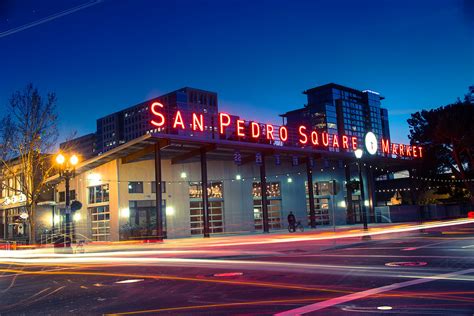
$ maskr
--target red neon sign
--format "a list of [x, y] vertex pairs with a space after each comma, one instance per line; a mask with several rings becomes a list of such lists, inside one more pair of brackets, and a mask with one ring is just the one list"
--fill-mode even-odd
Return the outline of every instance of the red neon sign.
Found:
[[[275, 134], [283, 144], [289, 140], [289, 131], [287, 126], [282, 126], [278, 127], [278, 134], [273, 124], [261, 124], [257, 122], [251, 122], [246, 127], [246, 121], [242, 119], [237, 119], [233, 120], [229, 114], [222, 112], [218, 114], [218, 126], [220, 134], [225, 134], [227, 129], [233, 124], [236, 128], [231, 130], [239, 137], [249, 137], [256, 139], [263, 137], [268, 140], [275, 141]], [[308, 127], [301, 125], [292, 133], [296, 133], [297, 139], [292, 140], [304, 147], [308, 145], [336, 148], [344, 150], [350, 150], [355, 151], [359, 146], [357, 137], [344, 135], [331, 134], [308, 129]], [[413, 158], [423, 158], [423, 147], [415, 145], [408, 145], [393, 143], [385, 139], [380, 139], [379, 144], [380, 152], [386, 155], [393, 156]], [[177, 110], [174, 114], [171, 124], [174, 129], [178, 128], [183, 129], [190, 128], [194, 131], [204, 131], [206, 116], [201, 113], [192, 113], [191, 122], [185, 122], [181, 111]], [[150, 107], [152, 118], [150, 122], [154, 127], [164, 127], [167, 123], [166, 117], [163, 113], [164, 106], [159, 102], [153, 102]], [[190, 117], [186, 116], [187, 121]]]
[[157, 127], [161, 127], [165, 125], [165, 118], [163, 114], [158, 111], [157, 107], [163, 108], [164, 107], [163, 104], [162, 104], [158, 102], [154, 102], [151, 106], [151, 111], [154, 116], [160, 120], [158, 121], [152, 119], [151, 122], [151, 124]]

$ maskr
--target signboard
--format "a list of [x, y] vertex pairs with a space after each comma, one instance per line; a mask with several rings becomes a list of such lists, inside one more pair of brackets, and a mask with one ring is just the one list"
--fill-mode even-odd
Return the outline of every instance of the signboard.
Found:
[[240, 151], [235, 151], [234, 154], [234, 161], [236, 165], [241, 165], [242, 163], [242, 157]]
[[5, 197], [2, 203], [2, 205], [6, 206], [8, 205], [25, 202], [26, 200], [26, 195], [22, 193], [18, 195], [14, 195], [9, 197]]
[[377, 143], [377, 139], [375, 134], [371, 132], [368, 132], [365, 136], [365, 145], [366, 149], [369, 154], [373, 155], [377, 153], [378, 146]]
[[[220, 135], [224, 135], [230, 131], [239, 139], [244, 138], [258, 140], [264, 140], [271, 144], [278, 140], [283, 146], [291, 141], [293, 145], [299, 145], [300, 147], [321, 148], [331, 148], [340, 149], [346, 151], [354, 151], [359, 148], [358, 140], [357, 136], [332, 134], [311, 129], [304, 125], [296, 127], [281, 126], [252, 122], [248, 122], [223, 112], [217, 113], [217, 125], [216, 129]], [[205, 116], [201, 113], [187, 113], [184, 116], [180, 110], [176, 110], [170, 113], [160, 102], [153, 102], [150, 106], [152, 117], [150, 124], [155, 128], [162, 128], [166, 127], [176, 129], [204, 132], [207, 128], [215, 119]], [[365, 144], [367, 151], [375, 154], [380, 146], [383, 154], [394, 155], [401, 157], [419, 158], [423, 157], [423, 149], [421, 146], [392, 143], [388, 140], [382, 139], [378, 141], [374, 134], [370, 132], [366, 135]], [[296, 137], [288, 137], [293, 134]], [[205, 120], [211, 120], [207, 123]]]
[[257, 153], [256, 152], [255, 157], [256, 164], [261, 165], [262, 165], [263, 161], [262, 155], [261, 153]]

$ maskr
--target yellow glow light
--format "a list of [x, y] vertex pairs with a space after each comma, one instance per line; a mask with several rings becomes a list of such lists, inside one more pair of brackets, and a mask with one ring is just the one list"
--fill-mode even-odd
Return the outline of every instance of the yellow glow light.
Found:
[[73, 166], [78, 164], [79, 160], [79, 159], [76, 155], [72, 155], [70, 158], [70, 162], [72, 166], [73, 164]]
[[65, 162], [65, 158], [64, 155], [60, 154], [59, 153], [56, 157], [56, 159], [55, 159], [57, 163], [61, 165]]
[[170, 206], [167, 206], [166, 209], [166, 215], [170, 215], [171, 216], [175, 214], [175, 210], [174, 207]]
[[75, 213], [73, 216], [73, 221], [77, 222], [81, 220], [81, 214], [79, 213]]

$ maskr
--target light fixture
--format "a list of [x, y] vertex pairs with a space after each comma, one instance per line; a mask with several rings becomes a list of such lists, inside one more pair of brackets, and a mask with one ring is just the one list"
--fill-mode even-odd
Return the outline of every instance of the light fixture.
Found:
[[287, 179], [287, 181], [288, 183], [292, 183], [292, 178], [291, 177]]
[[354, 153], [357, 159], [361, 159], [363, 154], [363, 150], [359, 148], [355, 150]]
[[181, 172], [180, 177], [183, 179], [187, 177], [187, 173], [185, 172]]
[[62, 164], [65, 162], [65, 158], [64, 155], [60, 154], [59, 153], [56, 157], [56, 159], [55, 159], [58, 164]]
[[77, 222], [81, 220], [81, 214], [79, 213], [75, 213], [73, 216], [73, 221]]
[[71, 159], [69, 160], [71, 165], [75, 166], [79, 162], [79, 158], [75, 155], [73, 155], [69, 158]]
[[168, 215], [173, 216], [175, 213], [175, 211], [174, 207], [170, 206], [167, 206], [165, 210], [167, 216]]
[[120, 215], [123, 218], [129, 218], [130, 214], [130, 209], [128, 208], [123, 208], [122, 210], [121, 208]]
[[237, 174], [235, 178], [237, 180], [241, 180], [241, 175], [239, 174]]

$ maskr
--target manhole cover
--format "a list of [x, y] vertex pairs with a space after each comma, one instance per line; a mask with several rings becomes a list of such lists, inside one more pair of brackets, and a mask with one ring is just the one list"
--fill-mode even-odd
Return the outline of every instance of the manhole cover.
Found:
[[410, 267], [423, 266], [427, 265], [427, 262], [388, 262], [390, 263], [386, 263], [385, 266], [398, 267], [398, 266], [405, 267]]

